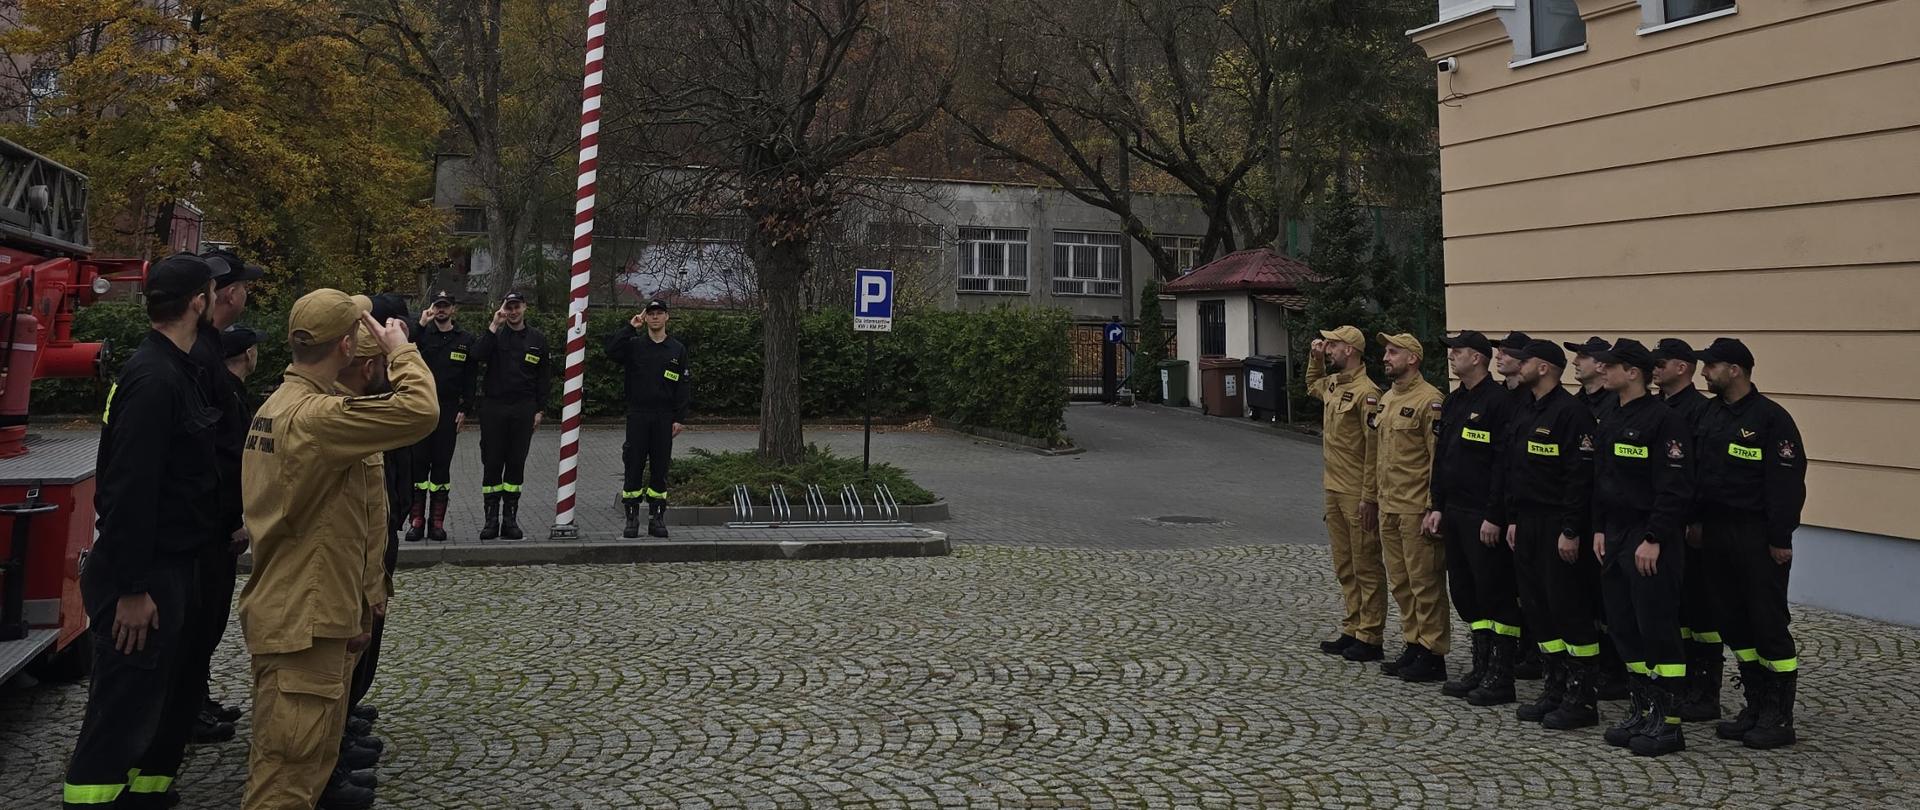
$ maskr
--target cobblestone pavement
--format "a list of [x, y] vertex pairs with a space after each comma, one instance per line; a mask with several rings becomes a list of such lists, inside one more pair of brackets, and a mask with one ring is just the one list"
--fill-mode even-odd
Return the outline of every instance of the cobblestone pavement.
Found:
[[[1517, 724], [1509, 708], [1477, 709], [1312, 650], [1334, 615], [1335, 592], [1323, 546], [1278, 545], [1145, 552], [969, 546], [946, 558], [780, 563], [426, 569], [404, 572], [375, 701], [384, 709], [378, 732], [389, 740], [379, 807], [399, 808], [1520, 807], [1908, 807], [1920, 790], [1912, 724], [1920, 714], [1920, 631], [1805, 610], [1798, 613], [1804, 671], [1799, 747], [1752, 753], [1690, 725], [1687, 753], [1649, 761], [1603, 745], [1597, 730], [1559, 734]], [[77, 686], [0, 693], [0, 808], [51, 809], [85, 696]], [[188, 807], [237, 807], [245, 743], [197, 748], [184, 784]], [[231, 640], [217, 663], [226, 697], [242, 695], [239, 649]]]
[[[950, 501], [953, 520], [931, 525], [961, 542], [1114, 549], [1190, 548], [1326, 541], [1321, 519], [1320, 448], [1316, 442], [1164, 409], [1075, 405], [1068, 410], [1068, 433], [1084, 454], [1047, 456], [946, 432], [878, 431], [873, 440], [873, 460], [905, 467], [918, 482]], [[583, 430], [577, 523], [587, 537], [617, 537], [621, 519], [615, 500], [621, 488], [623, 429], [613, 426], [589, 426]], [[449, 525], [456, 542], [469, 541], [481, 522], [480, 461], [477, 431], [461, 433], [454, 464], [454, 496]], [[551, 519], [559, 432], [543, 429], [534, 440], [522, 504], [522, 524], [534, 538]], [[757, 435], [752, 429], [694, 428], [675, 442], [678, 455], [693, 449], [744, 450], [756, 447]], [[862, 452], [860, 430], [809, 428], [806, 439], [854, 456]], [[1161, 522], [1160, 517], [1199, 518], [1207, 522]]]

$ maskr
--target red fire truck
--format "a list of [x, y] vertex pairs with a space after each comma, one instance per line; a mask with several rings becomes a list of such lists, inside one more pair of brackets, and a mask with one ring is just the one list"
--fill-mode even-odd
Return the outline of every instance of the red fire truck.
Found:
[[80, 595], [79, 572], [94, 539], [94, 477], [98, 434], [94, 430], [29, 432], [28, 415], [31, 387], [35, 379], [93, 377], [100, 375], [105, 344], [74, 342], [71, 331], [76, 310], [107, 293], [115, 281], [138, 283], [145, 278], [145, 261], [93, 258], [87, 227], [88, 180], [84, 175], [0, 138], [0, 476], [0, 685], [31, 665], [44, 678], [84, 677], [89, 655], [86, 643], [88, 620]]

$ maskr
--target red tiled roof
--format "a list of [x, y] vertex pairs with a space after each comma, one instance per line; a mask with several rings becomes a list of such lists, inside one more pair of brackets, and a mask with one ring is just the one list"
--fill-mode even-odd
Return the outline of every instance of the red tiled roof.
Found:
[[1163, 292], [1172, 295], [1203, 292], [1232, 291], [1255, 293], [1296, 293], [1303, 282], [1313, 280], [1315, 276], [1305, 263], [1283, 255], [1270, 248], [1262, 247], [1235, 252], [1200, 267], [1164, 286]]

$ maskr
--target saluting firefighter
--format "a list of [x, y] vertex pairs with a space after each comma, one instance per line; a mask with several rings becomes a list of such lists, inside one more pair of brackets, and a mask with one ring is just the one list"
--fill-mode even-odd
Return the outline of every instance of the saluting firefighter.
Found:
[[1542, 657], [1545, 681], [1539, 698], [1516, 709], [1517, 719], [1560, 731], [1596, 725], [1596, 685], [1600, 647], [1596, 625], [1593, 582], [1599, 577], [1597, 559], [1584, 551], [1582, 539], [1591, 535], [1594, 419], [1589, 408], [1560, 385], [1567, 360], [1560, 346], [1536, 339], [1522, 348], [1519, 378], [1527, 402], [1513, 414], [1503, 477], [1507, 519], [1506, 540], [1513, 552], [1522, 609]]
[[[1721, 716], [1720, 693], [1723, 671], [1722, 638], [1717, 630], [1712, 589], [1715, 578], [1708, 574], [1708, 564], [1700, 548], [1701, 529], [1697, 512], [1690, 514], [1685, 543], [1679, 550], [1686, 558], [1682, 587], [1680, 631], [1688, 663], [1687, 683], [1678, 712], [1684, 722], [1715, 721]], [[1680, 414], [1694, 443], [1688, 447], [1698, 460], [1698, 428], [1711, 401], [1694, 387], [1696, 352], [1686, 341], [1676, 338], [1662, 338], [1651, 351], [1654, 359], [1653, 380], [1661, 399]]]
[[1443, 684], [1443, 695], [1468, 699], [1473, 706], [1500, 705], [1514, 701], [1514, 670], [1523, 623], [1517, 597], [1511, 549], [1505, 544], [1501, 465], [1515, 393], [1490, 377], [1493, 346], [1481, 332], [1467, 331], [1441, 341], [1448, 347], [1448, 363], [1460, 384], [1444, 398], [1438, 423], [1432, 480], [1432, 510], [1421, 528], [1445, 542], [1449, 590], [1457, 613], [1472, 632], [1472, 668], [1458, 680]]
[[1391, 592], [1401, 611], [1407, 663], [1397, 668], [1397, 676], [1410, 683], [1445, 681], [1450, 634], [1446, 586], [1447, 550], [1442, 539], [1428, 530], [1438, 524], [1432, 501], [1432, 479], [1443, 395], [1420, 375], [1422, 346], [1411, 334], [1378, 335], [1384, 350], [1384, 366], [1391, 383], [1370, 420], [1371, 453], [1377, 467], [1362, 498], [1369, 529], [1379, 530]]
[[551, 363], [545, 336], [526, 322], [526, 301], [519, 292], [510, 292], [494, 315], [487, 332], [476, 341], [469, 362], [485, 362], [481, 412], [482, 490], [485, 507], [485, 523], [479, 535], [480, 539], [522, 540], [524, 534], [517, 523], [517, 509], [524, 482], [525, 463], [534, 430], [540, 425], [550, 394]]
[[1387, 608], [1382, 555], [1376, 521], [1362, 520], [1362, 494], [1371, 489], [1375, 468], [1369, 455], [1369, 420], [1377, 407], [1381, 387], [1366, 374], [1364, 362], [1365, 337], [1357, 327], [1348, 325], [1321, 332], [1311, 345], [1306, 374], [1308, 394], [1322, 403], [1323, 475], [1326, 521], [1335, 573], [1342, 595], [1344, 610], [1339, 638], [1319, 643], [1322, 652], [1356, 662], [1379, 660]]
[[654, 298], [623, 327], [611, 335], [605, 347], [609, 357], [623, 367], [627, 415], [622, 498], [625, 518], [623, 537], [637, 538], [639, 507], [644, 498], [649, 508], [648, 535], [661, 539], [670, 536], [665, 523], [669, 469], [673, 440], [683, 431], [692, 391], [686, 346], [666, 333], [670, 317], [667, 302]]
[[412, 488], [405, 541], [418, 541], [425, 537], [435, 541], [446, 541], [445, 519], [450, 497], [450, 469], [458, 436], [470, 407], [478, 360], [473, 357], [475, 337], [457, 325], [458, 301], [450, 290], [436, 292], [429, 307], [421, 313], [413, 333], [414, 341], [433, 374], [439, 398], [440, 422], [433, 433], [412, 448], [408, 456]]
[[1792, 540], [1805, 500], [1806, 453], [1794, 418], [1780, 405], [1760, 392], [1751, 381], [1755, 358], [1741, 340], [1722, 337], [1698, 353], [1709, 388], [1715, 396], [1702, 419], [1699, 445], [1700, 495], [1704, 550], [1716, 585], [1721, 633], [1737, 658], [1746, 704], [1733, 720], [1720, 723], [1716, 733], [1723, 739], [1741, 739], [1748, 748], [1770, 749], [1795, 743], [1794, 710], [1799, 665], [1795, 641], [1790, 631], [1787, 593], [1793, 553]]
[[1678, 711], [1688, 665], [1679, 632], [1680, 597], [1685, 557], [1681, 550], [1694, 494], [1692, 440], [1681, 415], [1649, 395], [1648, 384], [1654, 363], [1652, 355], [1640, 342], [1622, 337], [1608, 351], [1595, 353], [1606, 388], [1617, 396], [1618, 405], [1600, 421], [1596, 433], [1594, 553], [1602, 565], [1602, 585], [1608, 628], [1631, 675], [1629, 715], [1605, 731], [1606, 742], [1654, 757], [1685, 749]]

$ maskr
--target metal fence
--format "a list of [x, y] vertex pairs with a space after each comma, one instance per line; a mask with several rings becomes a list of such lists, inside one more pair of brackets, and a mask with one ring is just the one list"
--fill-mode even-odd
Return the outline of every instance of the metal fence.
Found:
[[[1102, 361], [1107, 323], [1103, 322], [1073, 323], [1070, 332], [1071, 357], [1068, 384], [1070, 398], [1077, 401], [1099, 401], [1105, 398], [1102, 373]], [[1116, 347], [1116, 381], [1123, 389], [1132, 370], [1139, 332], [1136, 323], [1126, 323], [1126, 343]], [[1163, 325], [1166, 343], [1154, 356], [1170, 359], [1176, 355], [1175, 328], [1172, 322]]]

